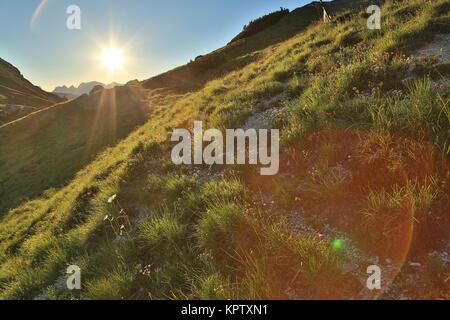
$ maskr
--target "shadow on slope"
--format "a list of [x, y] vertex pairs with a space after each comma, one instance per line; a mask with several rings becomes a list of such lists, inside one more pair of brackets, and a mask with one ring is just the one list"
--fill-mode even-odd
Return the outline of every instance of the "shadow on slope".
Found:
[[125, 86], [120, 88], [96, 91], [64, 104], [57, 105], [49, 109], [29, 116], [10, 125], [0, 129], [0, 214], [5, 212], [9, 208], [16, 205], [26, 198], [37, 196], [47, 189], [60, 186], [70, 179], [99, 152], [128, 135], [137, 125], [141, 124], [147, 119], [148, 105], [146, 101], [145, 91], [137, 87]]

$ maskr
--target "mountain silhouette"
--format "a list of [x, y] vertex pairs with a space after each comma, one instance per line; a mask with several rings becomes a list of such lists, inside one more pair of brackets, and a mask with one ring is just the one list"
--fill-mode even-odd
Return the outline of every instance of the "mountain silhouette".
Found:
[[80, 96], [84, 94], [89, 94], [92, 90], [94, 88], [97, 86], [101, 86], [107, 89], [110, 89], [121, 85], [121, 84], [114, 82], [109, 84], [105, 84], [97, 81], [92, 81], [90, 82], [84, 82], [82, 83], [77, 87], [73, 85], [68, 87], [64, 85], [65, 86], [59, 86], [54, 89], [53, 93], [59, 96], [67, 98], [72, 98]]

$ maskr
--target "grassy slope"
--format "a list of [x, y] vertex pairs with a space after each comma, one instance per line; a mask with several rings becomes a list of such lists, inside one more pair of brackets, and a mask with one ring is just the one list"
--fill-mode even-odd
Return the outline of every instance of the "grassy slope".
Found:
[[[405, 234], [407, 244], [411, 243], [410, 224], [415, 223], [411, 256], [424, 251], [425, 282], [423, 290], [417, 290], [418, 283], [410, 284], [402, 278], [408, 271], [406, 266], [385, 297], [399, 298], [401, 291], [412, 297], [448, 298], [448, 269], [427, 253], [448, 242], [448, 174], [446, 177], [449, 132], [448, 83], [437, 86], [426, 80], [407, 85], [401, 81], [409, 76], [410, 61], [404, 56], [439, 32], [448, 32], [450, 9], [447, 1], [406, 1], [394, 4], [388, 0], [384, 10], [386, 24], [381, 32], [366, 31], [364, 18], [358, 13], [340, 25], [316, 25], [284, 42], [260, 52], [256, 61], [217, 80], [211, 81], [200, 91], [172, 97], [161, 90], [152, 92], [149, 98], [157, 105], [150, 120], [117, 146], [106, 151], [77, 175], [69, 185], [47, 196], [26, 203], [10, 212], [0, 223], [0, 288], [2, 298], [29, 298], [41, 293], [50, 298], [323, 298], [375, 297], [361, 289], [357, 271], [347, 268], [356, 261], [371, 262], [363, 256], [380, 255], [380, 245], [390, 245], [384, 258], [393, 260], [398, 272], [407, 252], [397, 253], [395, 244], [405, 241], [395, 236]], [[282, 113], [273, 123], [282, 129], [284, 159], [283, 176], [264, 182], [248, 168], [218, 169], [173, 167], [166, 135], [173, 127], [191, 126], [194, 119], [204, 119], [212, 126], [226, 127], [241, 126], [251, 114], [256, 103], [284, 93], [284, 103], [276, 106]], [[67, 264], [78, 264], [83, 270], [83, 289], [79, 294], [57, 289]], [[313, 231], [294, 231], [291, 217], [301, 210]], [[268, 204], [264, 194], [266, 186], [273, 198]], [[355, 257], [356, 248], [366, 253]], [[341, 242], [348, 242], [348, 248], [341, 249]]]
[[0, 214], [4, 213], [7, 209], [15, 206], [24, 199], [41, 195], [44, 190], [61, 186], [74, 177], [75, 173], [91, 161], [97, 153], [114, 144], [147, 119], [148, 105], [143, 100], [147, 98], [141, 93], [139, 88], [129, 87], [123, 87], [93, 94], [37, 112], [0, 129]]
[[19, 70], [18, 70], [10, 64], [0, 58], [0, 105], [5, 105], [10, 104], [24, 106], [20, 111], [6, 118], [0, 118], [0, 124], [5, 123], [24, 116], [27, 114], [42, 108], [47, 107], [63, 100], [52, 94], [48, 93], [33, 85], [20, 74]]
[[[97, 122], [101, 124], [98, 128], [85, 130], [81, 128], [87, 122], [93, 121], [91, 106], [99, 104], [98, 98], [79, 100], [59, 106], [49, 112], [37, 113], [29, 118], [2, 129], [0, 139], [0, 179], [2, 183], [0, 189], [0, 215], [7, 209], [16, 205], [25, 199], [41, 195], [43, 191], [64, 184], [69, 180], [100, 151], [126, 136], [136, 124], [141, 124], [144, 119], [141, 108], [136, 108], [136, 101], [129, 102], [131, 92], [117, 92], [117, 102], [111, 97], [104, 102], [104, 112], [114, 107], [115, 102], [119, 113], [115, 115], [99, 114]], [[162, 86], [166, 89], [179, 89], [179, 83], [188, 83], [197, 87], [201, 86], [207, 79], [214, 78], [219, 74], [225, 74], [254, 60], [254, 56], [260, 50], [272, 44], [280, 42], [305, 29], [316, 17], [316, 11], [311, 5], [291, 12], [282, 22], [254, 36], [218, 50], [207, 56], [226, 55], [228, 61], [212, 69], [200, 69], [192, 73], [185, 67], [181, 67], [180, 73], [171, 71], [164, 75], [171, 79], [175, 77], [178, 81], [157, 81], [157, 87]], [[134, 109], [138, 110], [135, 113], [122, 119], [124, 114]], [[71, 121], [71, 129], [65, 122], [69, 117]], [[151, 79], [143, 82], [143, 87], [147, 86]], [[78, 113], [80, 103], [84, 112]], [[29, 91], [27, 97], [34, 97]], [[19, 71], [14, 68], [19, 76]]]

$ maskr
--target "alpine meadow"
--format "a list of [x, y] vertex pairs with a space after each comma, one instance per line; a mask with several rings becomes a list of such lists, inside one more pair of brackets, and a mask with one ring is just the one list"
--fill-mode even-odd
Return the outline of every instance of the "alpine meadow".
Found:
[[[119, 40], [94, 50], [98, 53], [90, 61], [86, 52], [72, 53], [63, 46], [53, 47], [55, 66], [37, 63], [28, 55], [40, 55], [39, 50], [27, 53], [20, 41], [0, 45], [0, 88], [0, 300], [450, 300], [450, 2], [446, 0], [336, 0], [329, 2], [293, 1], [248, 1], [262, 17], [254, 16], [239, 34], [226, 33], [239, 21], [231, 15], [208, 30], [194, 23], [182, 25], [182, 18], [171, 27], [153, 25], [156, 31], [174, 36], [150, 41], [155, 49], [135, 58], [144, 33], [127, 46]], [[58, 23], [42, 21], [61, 11], [61, 29], [77, 39], [99, 37], [88, 32], [94, 23], [87, 1], [78, 1], [82, 13], [80, 30], [65, 30], [65, 7], [58, 11], [52, 1], [41, 1], [42, 15], [25, 26], [24, 42], [32, 36], [50, 46], [44, 31]], [[46, 92], [49, 87], [72, 83], [79, 74], [78, 82], [98, 80], [115, 86], [96, 85], [87, 94], [71, 95]], [[155, 56], [169, 43], [173, 51], [160, 55], [174, 65], [178, 56], [193, 56], [188, 63], [175, 68], [151, 69], [160, 62]], [[179, 9], [160, 9], [172, 1], [154, 1], [154, 9], [172, 19], [197, 9], [182, 4]], [[193, 47], [202, 43], [226, 44], [215, 51], [195, 57], [199, 50], [184, 52], [184, 41]], [[204, 16], [210, 8], [224, 12], [237, 5], [235, 0], [205, 3]], [[23, 8], [9, 0], [0, 6], [0, 16], [5, 16], [8, 1], [10, 14]], [[85, 65], [64, 60], [64, 55], [86, 59]], [[91, 1], [111, 3], [111, 11], [119, 15], [119, 1]], [[70, 270], [82, 275], [70, 288]], [[202, 125], [203, 136], [198, 139], [195, 128]], [[20, 72], [21, 64], [34, 84], [29, 81]], [[144, 21], [144, 14], [135, 12], [135, 19]], [[129, 8], [140, 3], [129, 0]], [[183, 148], [176, 145], [185, 137]], [[40, 1], [34, 1], [30, 14]], [[151, 32], [147, 23], [141, 29]]]

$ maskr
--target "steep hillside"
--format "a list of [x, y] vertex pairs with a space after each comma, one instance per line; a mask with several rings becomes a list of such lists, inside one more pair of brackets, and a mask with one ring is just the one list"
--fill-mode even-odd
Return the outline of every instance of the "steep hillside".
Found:
[[[449, 299], [450, 201], [449, 150], [450, 134], [450, 85], [447, 59], [430, 53], [450, 36], [450, 6], [447, 0], [386, 1], [383, 7], [383, 29], [374, 31], [366, 29], [366, 11], [356, 9], [336, 17], [340, 23], [313, 23], [284, 38], [288, 23], [295, 24], [292, 13], [270, 28], [253, 36], [240, 46], [225, 49], [244, 59], [252, 47], [257, 50], [252, 59], [220, 77], [205, 83], [199, 90], [181, 94], [160, 88], [155, 77], [144, 84], [149, 88], [148, 99], [153, 106], [149, 120], [116, 146], [108, 149], [88, 165], [67, 185], [9, 211], [0, 221], [0, 298], [78, 299]], [[281, 132], [281, 167], [278, 176], [262, 178], [253, 166], [177, 166], [172, 163], [170, 134], [174, 128], [192, 128], [193, 120], [203, 120], [206, 128], [279, 128]], [[74, 263], [82, 269], [82, 291], [69, 291], [64, 288], [66, 267]], [[367, 269], [372, 264], [383, 269], [382, 290], [371, 291], [366, 287]], [[169, 73], [158, 79], [169, 79]]]
[[243, 31], [236, 36], [236, 37], [232, 39], [230, 43], [232, 43], [239, 40], [248, 38], [264, 30], [277, 23], [284, 17], [290, 13], [289, 9], [280, 8], [280, 11], [273, 12], [255, 20], [250, 22], [249, 24], [244, 26]]
[[126, 86], [108, 90], [102, 90], [66, 103], [62, 103], [55, 106], [30, 115], [0, 128], [0, 215], [4, 213], [6, 209], [16, 205], [24, 199], [41, 195], [44, 190], [61, 186], [74, 177], [75, 173], [92, 160], [95, 155], [109, 146], [113, 145], [146, 120], [149, 107], [146, 100], [146, 94], [140, 87]]
[[0, 58], [0, 125], [24, 116], [30, 113], [57, 103], [63, 101], [60, 97], [44, 91], [38, 87], [35, 86], [23, 77], [19, 70], [7, 62]]
[[319, 16], [315, 4], [311, 4], [297, 9], [287, 14], [283, 13], [281, 18], [275, 23], [265, 28], [260, 32], [252, 32], [247, 36], [236, 39], [224, 47], [206, 55], [198, 57], [186, 65], [177, 68], [142, 82], [144, 87], [150, 89], [165, 88], [174, 89], [178, 91], [186, 91], [198, 89], [208, 81], [217, 77], [242, 68], [258, 59], [260, 51], [270, 46], [288, 39], [294, 35], [306, 29], [312, 22], [317, 20]]
[[[244, 26], [244, 30], [225, 46], [208, 54], [199, 56], [185, 65], [144, 81], [141, 83], [145, 88], [152, 89], [164, 88], [182, 92], [200, 89], [206, 82], [218, 77], [223, 76], [232, 71], [241, 69], [258, 59], [261, 50], [282, 42], [303, 31], [310, 25], [322, 17], [322, 13], [318, 1], [309, 4], [291, 11], [284, 9], [255, 20]], [[337, 13], [366, 4], [367, 0], [337, 0], [326, 4], [333, 13]]]

